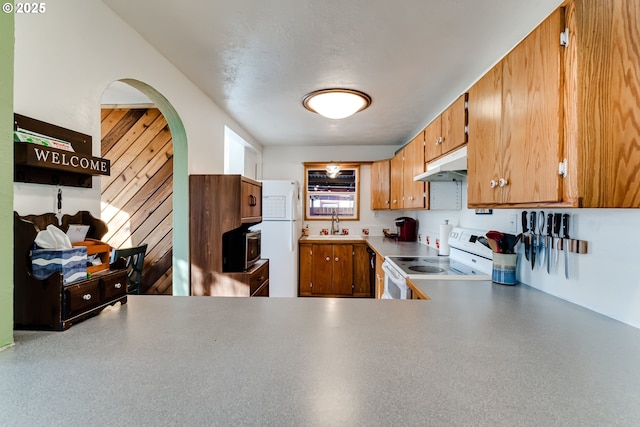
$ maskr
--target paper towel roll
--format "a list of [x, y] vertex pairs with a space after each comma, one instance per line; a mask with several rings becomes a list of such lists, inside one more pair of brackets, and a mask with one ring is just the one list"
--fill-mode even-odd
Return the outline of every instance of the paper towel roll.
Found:
[[440, 225], [439, 240], [439, 256], [448, 256], [450, 253], [450, 248], [448, 243], [448, 239], [449, 235], [452, 230], [452, 225], [449, 224], [447, 219], [444, 223]]

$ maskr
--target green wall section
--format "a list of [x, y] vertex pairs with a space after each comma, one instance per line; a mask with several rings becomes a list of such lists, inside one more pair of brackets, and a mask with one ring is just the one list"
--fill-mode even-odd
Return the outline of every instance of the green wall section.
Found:
[[14, 65], [14, 17], [13, 13], [0, 12], [0, 172], [0, 330], [0, 349], [13, 344], [13, 221], [12, 217], [13, 207], [13, 140], [12, 136], [13, 122], [13, 87]]

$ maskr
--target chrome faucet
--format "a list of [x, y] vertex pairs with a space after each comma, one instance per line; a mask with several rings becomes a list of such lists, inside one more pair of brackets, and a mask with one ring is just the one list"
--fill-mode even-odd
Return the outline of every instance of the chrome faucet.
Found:
[[331, 220], [331, 233], [332, 235], [339, 234], [339, 217], [335, 209], [332, 211]]

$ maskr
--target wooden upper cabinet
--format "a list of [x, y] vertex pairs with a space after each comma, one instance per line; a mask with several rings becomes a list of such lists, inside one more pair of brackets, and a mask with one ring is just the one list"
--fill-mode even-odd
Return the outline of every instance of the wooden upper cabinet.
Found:
[[390, 161], [390, 188], [391, 210], [403, 209], [402, 199], [403, 195], [403, 151], [398, 151]]
[[[501, 64], [480, 80], [469, 92], [469, 150], [468, 155], [469, 207], [511, 206], [516, 207], [537, 207], [640, 208], [640, 103], [640, 54], [637, 48], [640, 44], [640, 0], [612, 0], [605, 2], [572, 0], [554, 12], [504, 59]], [[501, 84], [500, 106], [492, 100]], [[559, 35], [566, 30], [561, 44]], [[492, 124], [491, 113], [496, 117]]]
[[469, 135], [467, 167], [468, 171], [468, 205], [475, 205], [483, 203], [501, 203], [501, 190], [497, 183], [503, 174], [502, 165], [501, 124], [502, 112], [502, 63], [499, 63], [476, 83], [469, 91], [469, 101], [468, 105], [469, 117]]
[[442, 155], [446, 154], [467, 143], [467, 134], [466, 130], [467, 122], [467, 106], [468, 94], [463, 94], [451, 105], [442, 113], [442, 140], [440, 146], [440, 150]]
[[424, 172], [425, 163], [424, 158], [425, 143], [424, 136], [424, 132], [420, 132], [403, 150], [404, 155], [403, 190], [403, 209], [421, 209], [425, 208], [425, 183], [420, 181], [414, 181], [413, 177]]
[[561, 202], [561, 177], [558, 172], [558, 165], [562, 146], [561, 65], [559, 36], [564, 27], [562, 10], [558, 9], [516, 47], [503, 61], [503, 119], [502, 137], [503, 163], [503, 178], [507, 180], [502, 197], [502, 203], [522, 203]]
[[466, 93], [461, 96], [425, 128], [425, 162], [429, 162], [436, 159], [441, 156], [449, 153], [459, 147], [467, 143], [467, 134], [466, 130], [467, 122], [467, 103], [468, 96]]
[[435, 119], [426, 127], [424, 131], [425, 139], [425, 163], [435, 159], [440, 156], [441, 152], [440, 138], [442, 137], [442, 116], [440, 115]]
[[566, 6], [566, 25], [569, 30], [569, 43], [565, 57], [565, 122], [566, 146], [564, 157], [568, 159], [568, 172], [565, 178], [564, 197], [573, 204], [585, 207], [609, 207], [640, 208], [640, 104], [640, 0], [610, 0], [605, 2], [575, 0]]
[[242, 177], [241, 186], [241, 217], [244, 222], [261, 221], [262, 213], [262, 187], [261, 183], [252, 180], [248, 178]]
[[563, 24], [563, 10], [559, 9], [551, 15], [469, 91], [468, 200], [469, 207], [550, 203], [562, 202], [561, 176], [557, 173], [562, 148], [561, 57], [559, 37]]
[[390, 173], [391, 161], [387, 159], [388, 160], [377, 161], [372, 164], [371, 169], [371, 210], [385, 210], [390, 209], [391, 205]]

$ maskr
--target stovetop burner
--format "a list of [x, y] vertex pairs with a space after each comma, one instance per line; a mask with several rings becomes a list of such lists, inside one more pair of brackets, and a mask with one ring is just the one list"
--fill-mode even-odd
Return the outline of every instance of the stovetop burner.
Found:
[[436, 274], [443, 273], [445, 270], [442, 268], [426, 265], [417, 265], [413, 266], [413, 265], [408, 267], [409, 270], [421, 273], [425, 273]]
[[[416, 257], [404, 256], [392, 256], [387, 258], [388, 262], [396, 267], [396, 269], [403, 277], [418, 278], [432, 278], [453, 279], [457, 277], [464, 276], [475, 279], [490, 280], [490, 275], [484, 271], [490, 267], [485, 265], [485, 270], [480, 270], [475, 266], [470, 266], [476, 261], [471, 261], [469, 265], [464, 264], [447, 256], [420, 256]], [[488, 260], [489, 264], [492, 262]]]

